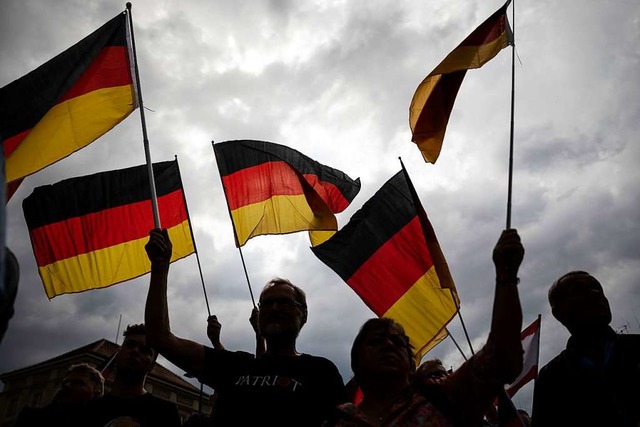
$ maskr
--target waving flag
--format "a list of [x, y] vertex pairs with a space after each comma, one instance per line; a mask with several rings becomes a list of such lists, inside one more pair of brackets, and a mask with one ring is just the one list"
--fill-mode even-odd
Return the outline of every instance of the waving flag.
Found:
[[498, 54], [500, 50], [512, 43], [513, 36], [507, 20], [506, 10], [511, 0], [509, 0], [503, 6], [478, 27], [439, 64], [421, 83], [418, 87], [411, 102], [409, 114], [409, 121], [412, 134], [412, 141], [417, 144], [426, 162], [435, 163], [440, 153], [446, 129], [457, 94], [468, 69], [479, 68]]
[[426, 352], [447, 336], [445, 327], [458, 310], [459, 302], [454, 283], [432, 227], [405, 170], [402, 170], [383, 185], [381, 189], [356, 212], [348, 223], [328, 240], [312, 249], [316, 256], [339, 275], [377, 316], [392, 318], [402, 324], [416, 351], [416, 357], [419, 361]]
[[6, 157], [6, 179], [9, 196], [15, 191], [22, 179], [86, 146], [107, 132], [124, 119], [135, 109], [136, 105], [131, 68], [131, 51], [127, 37], [127, 17], [124, 11], [78, 43], [24, 76], [0, 89], [0, 137]]
[[521, 334], [522, 346], [524, 351], [523, 360], [523, 369], [519, 376], [514, 380], [512, 384], [505, 386], [507, 394], [511, 397], [526, 384], [537, 377], [538, 370], [541, 315], [535, 321], [523, 330]]
[[[341, 212], [348, 206], [360, 190], [360, 181], [352, 179], [342, 172], [322, 164], [289, 147], [269, 142], [249, 140], [219, 142], [214, 145], [215, 154], [234, 228], [237, 248], [243, 246], [250, 238], [260, 235], [289, 233], [306, 230], [337, 230], [337, 222], [334, 214]], [[317, 243], [312, 234], [312, 242]]]
[[[72, 293], [110, 286], [142, 275], [150, 271], [150, 264], [144, 248], [150, 231], [154, 226], [147, 165], [134, 167], [65, 180], [55, 184], [38, 187], [23, 202], [23, 209], [40, 275], [49, 298], [66, 293]], [[158, 201], [158, 207], [163, 227], [167, 228], [173, 245], [172, 262], [195, 252], [177, 161], [157, 163], [153, 165]]]

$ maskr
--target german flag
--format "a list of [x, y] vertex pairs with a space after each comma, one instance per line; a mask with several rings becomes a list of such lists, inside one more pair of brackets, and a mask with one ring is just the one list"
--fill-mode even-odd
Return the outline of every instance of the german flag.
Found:
[[130, 60], [131, 56], [127, 35], [127, 17], [124, 11], [78, 43], [26, 75], [0, 89], [0, 137], [6, 157], [6, 181], [11, 184], [8, 192], [15, 191], [21, 179], [64, 158], [89, 144], [110, 130], [129, 115], [136, 107]]
[[285, 146], [269, 142], [250, 140], [236, 140], [214, 144], [214, 150], [234, 228], [237, 248], [243, 246], [250, 238], [260, 235], [290, 233], [305, 230], [337, 230], [337, 222], [334, 214], [341, 212], [348, 206], [360, 190], [360, 179], [353, 180], [339, 170], [323, 165], [295, 150]]
[[439, 64], [421, 83], [418, 87], [411, 102], [409, 114], [409, 121], [412, 134], [412, 141], [417, 144], [426, 162], [435, 163], [440, 153], [446, 129], [457, 94], [468, 69], [479, 68], [494, 57], [504, 48], [513, 42], [513, 35], [507, 19], [506, 10], [512, 0], [508, 0], [503, 6], [478, 27]]
[[[150, 271], [150, 264], [144, 248], [148, 240], [149, 231], [154, 228], [150, 186], [147, 165], [68, 179], [55, 184], [38, 187], [23, 202], [23, 209], [35, 257], [45, 290], [50, 299], [57, 295], [107, 287], [142, 275]], [[153, 166], [161, 224], [167, 228], [173, 245], [172, 261], [188, 256], [195, 251], [177, 161], [155, 163]]]
[[311, 249], [319, 259], [332, 269], [353, 289], [373, 312], [380, 317], [390, 317], [402, 324], [416, 351], [416, 359], [420, 360], [425, 353], [447, 336], [445, 327], [455, 314], [459, 303], [454, 283], [436, 237], [406, 172], [402, 170], [383, 185], [381, 189], [356, 212], [345, 226], [325, 242]]

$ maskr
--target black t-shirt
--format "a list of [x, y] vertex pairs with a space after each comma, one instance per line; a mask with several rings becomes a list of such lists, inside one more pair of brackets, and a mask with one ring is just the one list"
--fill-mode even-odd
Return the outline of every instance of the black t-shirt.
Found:
[[82, 425], [88, 427], [134, 426], [147, 427], [177, 427], [182, 425], [176, 404], [147, 393], [141, 396], [133, 398], [124, 398], [107, 395], [88, 403], [85, 407], [85, 413]]
[[320, 426], [337, 404], [346, 402], [347, 398], [342, 377], [334, 364], [326, 358], [303, 354], [298, 356], [284, 356], [264, 355], [257, 359], [250, 353], [205, 348], [205, 371], [201, 380], [213, 388], [218, 396], [215, 406], [214, 418], [217, 427], [234, 426]]

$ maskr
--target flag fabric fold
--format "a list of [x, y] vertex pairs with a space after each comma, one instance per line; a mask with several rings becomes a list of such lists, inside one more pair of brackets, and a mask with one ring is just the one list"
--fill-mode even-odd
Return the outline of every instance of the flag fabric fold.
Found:
[[250, 140], [234, 140], [214, 144], [214, 151], [233, 225], [237, 247], [241, 247], [252, 237], [271, 234], [283, 234], [306, 230], [318, 231], [318, 235], [311, 235], [313, 245], [327, 239], [337, 228], [337, 221], [334, 214], [342, 212], [351, 202], [360, 190], [360, 179], [353, 180], [341, 171], [324, 165], [286, 146], [269, 142]]
[[421, 82], [414, 94], [409, 111], [409, 122], [412, 133], [412, 140], [419, 148], [426, 162], [435, 163], [439, 156], [447, 126], [457, 94], [468, 69], [479, 68], [494, 57], [504, 48], [513, 43], [513, 36], [507, 19], [506, 10], [512, 0], [508, 0], [504, 5], [479, 26], [459, 45]]
[[131, 65], [132, 52], [127, 29], [127, 14], [122, 12], [84, 39], [34, 70], [0, 89], [0, 137], [6, 157], [6, 181], [9, 185], [9, 191], [15, 191], [22, 179], [66, 157], [91, 143], [122, 121], [137, 107]]
[[446, 326], [458, 310], [459, 302], [455, 286], [435, 235], [406, 171], [402, 170], [385, 183], [352, 217], [346, 225], [325, 242], [311, 249], [317, 257], [339, 275], [377, 316], [392, 318], [402, 324], [416, 351], [416, 360], [420, 360], [424, 354], [447, 336]]
[[541, 319], [540, 314], [537, 319], [523, 330], [521, 334], [522, 347], [524, 351], [523, 360], [523, 368], [519, 376], [510, 384], [504, 387], [509, 397], [513, 397], [517, 391], [530, 381], [536, 379], [538, 372], [539, 350]]
[[[55, 184], [38, 187], [23, 202], [23, 209], [37, 265], [47, 295], [50, 299], [60, 294], [81, 292], [87, 290], [107, 287], [145, 274], [150, 271], [150, 264], [144, 248], [154, 224], [148, 170], [146, 164], [135, 167], [68, 179]], [[173, 246], [172, 262], [195, 252], [177, 161], [157, 163], [153, 165], [161, 222], [168, 230]]]

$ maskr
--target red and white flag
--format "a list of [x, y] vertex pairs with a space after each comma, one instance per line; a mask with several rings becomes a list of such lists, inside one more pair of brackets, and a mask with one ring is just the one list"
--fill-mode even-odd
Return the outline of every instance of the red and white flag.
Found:
[[538, 370], [539, 350], [541, 315], [538, 315], [536, 320], [522, 331], [521, 335], [522, 345], [524, 351], [523, 370], [513, 383], [505, 386], [506, 393], [511, 397], [521, 388], [527, 383], [537, 377]]

